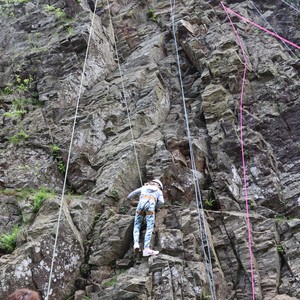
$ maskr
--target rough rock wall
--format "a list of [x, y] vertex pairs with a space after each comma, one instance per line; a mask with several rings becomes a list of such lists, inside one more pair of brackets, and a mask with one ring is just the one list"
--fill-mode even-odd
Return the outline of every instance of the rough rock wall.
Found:
[[[101, 299], [209, 299], [210, 293], [199, 235], [192, 172], [171, 21], [169, 1], [112, 2], [100, 1], [97, 6], [90, 50], [87, 60], [67, 180], [67, 190], [71, 192], [64, 201], [50, 299], [82, 298]], [[61, 192], [89, 30], [94, 3], [68, 0], [57, 2], [41, 2], [19, 1], [1, 5], [0, 114], [1, 133], [0, 164], [1, 207], [0, 232], [11, 232], [16, 225], [20, 229], [13, 254], [1, 244], [0, 272], [0, 294], [4, 298], [17, 287], [31, 287], [46, 295], [60, 199], [58, 195], [45, 200], [39, 211], [33, 213], [34, 191], [22, 197], [24, 189], [46, 188], [57, 193]], [[243, 68], [242, 57], [236, 38], [222, 8], [207, 1], [186, 1], [175, 4], [176, 33], [193, 149], [211, 244], [217, 299], [251, 299], [251, 282], [239, 135], [239, 101]], [[280, 42], [233, 17], [246, 49], [248, 67], [244, 103], [244, 135], [255, 282], [255, 299], [296, 299], [300, 297], [299, 269], [299, 177], [298, 129], [299, 95], [299, 52], [286, 49]], [[131, 234], [134, 211], [125, 200], [127, 194], [140, 184], [134, 149], [137, 153], [143, 181], [153, 177], [160, 177], [165, 187], [166, 206], [158, 213], [153, 245], [161, 250], [161, 256], [145, 259], [133, 256]], [[299, 44], [299, 15], [279, 1], [255, 1], [255, 5], [278, 33]], [[250, 1], [228, 1], [228, 6], [262, 25], [267, 26]], [[114, 35], [117, 42], [118, 56], [114, 52]], [[117, 64], [118, 57], [121, 65], [121, 77]], [[110, 22], [109, 8], [112, 16], [113, 29]]]

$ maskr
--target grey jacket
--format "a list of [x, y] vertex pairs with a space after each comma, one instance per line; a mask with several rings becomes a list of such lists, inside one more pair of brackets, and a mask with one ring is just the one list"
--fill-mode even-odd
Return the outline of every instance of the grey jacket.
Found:
[[164, 199], [162, 191], [156, 186], [154, 185], [144, 185], [144, 186], [133, 191], [129, 194], [127, 198], [130, 199], [134, 197], [136, 195], [140, 194], [140, 199], [144, 198], [144, 196], [146, 196], [145, 198], [152, 196], [155, 200], [156, 198], [156, 206], [158, 207], [164, 204]]

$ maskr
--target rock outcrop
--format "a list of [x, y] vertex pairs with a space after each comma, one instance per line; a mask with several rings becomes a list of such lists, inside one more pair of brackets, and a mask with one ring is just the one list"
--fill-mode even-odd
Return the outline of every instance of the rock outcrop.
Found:
[[[256, 299], [300, 299], [299, 196], [299, 156], [300, 67], [299, 52], [236, 17], [231, 16], [247, 53], [247, 70], [243, 106], [240, 110], [240, 95], [244, 64], [238, 41], [225, 13], [217, 1], [191, 0], [174, 4], [172, 12], [168, 1], [102, 1], [69, 0], [49, 3], [24, 0], [2, 1], [0, 7], [0, 192], [1, 206], [0, 229], [0, 299], [5, 299], [15, 289], [23, 287], [34, 288], [45, 299], [50, 281], [49, 300], [76, 299], [212, 299], [212, 283], [218, 299], [252, 300], [251, 255]], [[126, 199], [128, 193], [153, 177], [159, 177], [164, 184], [165, 206], [158, 212], [152, 245], [162, 253], [155, 257], [145, 258], [133, 255], [132, 234], [134, 209]], [[297, 8], [297, 3], [286, 4], [280, 1], [227, 1], [223, 4], [299, 45], [299, 17], [292, 7]], [[243, 121], [244, 169], [241, 156], [240, 111]], [[200, 206], [195, 200], [195, 180], [201, 188]], [[199, 214], [206, 219], [199, 229]], [[207, 240], [203, 240], [202, 230], [205, 223]], [[208, 275], [208, 267], [214, 273], [213, 281]], [[249, 250], [249, 225], [252, 245]], [[248, 195], [245, 199], [245, 180]]]

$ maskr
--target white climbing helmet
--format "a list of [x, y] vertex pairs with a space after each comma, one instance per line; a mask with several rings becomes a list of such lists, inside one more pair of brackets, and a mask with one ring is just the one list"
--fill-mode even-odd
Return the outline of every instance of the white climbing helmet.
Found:
[[152, 182], [154, 182], [158, 184], [159, 184], [159, 185], [162, 191], [163, 188], [163, 185], [161, 181], [158, 179], [153, 179]]

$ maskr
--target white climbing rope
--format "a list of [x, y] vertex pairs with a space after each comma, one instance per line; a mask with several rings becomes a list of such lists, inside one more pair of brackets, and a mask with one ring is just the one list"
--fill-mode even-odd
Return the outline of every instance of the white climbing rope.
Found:
[[217, 300], [213, 271], [212, 261], [211, 254], [211, 250], [206, 227], [206, 222], [204, 213], [203, 204], [200, 186], [198, 178], [196, 176], [196, 167], [195, 160], [193, 152], [192, 143], [192, 138], [190, 133], [189, 124], [189, 120], [186, 107], [185, 100], [182, 75], [180, 64], [178, 45], [176, 35], [175, 22], [174, 18], [175, 8], [175, 0], [170, 0], [171, 12], [172, 28], [175, 46], [176, 50], [176, 57], [181, 91], [185, 120], [187, 133], [189, 144], [190, 155], [192, 167], [193, 179], [194, 184], [195, 188], [195, 192], [198, 215], [200, 238], [203, 251], [205, 266], [208, 279], [209, 283], [212, 300]]
[[[255, 9], [262, 18], [268, 25], [272, 30], [274, 33], [278, 35], [278, 34], [275, 30], [266, 19], [262, 14], [255, 4], [253, 3], [255, 2], [251, 1], [252, 4]], [[287, 43], [284, 42], [286, 41], [281, 41], [283, 42], [285, 46], [292, 55], [296, 58], [298, 57], [296, 55], [292, 50], [287, 44]]]
[[300, 10], [293, 6], [287, 2], [283, 0], [279, 0], [284, 3], [290, 7], [297, 12], [300, 13]]
[[52, 257], [48, 283], [47, 292], [45, 300], [48, 300], [50, 295], [51, 287], [53, 272], [54, 263], [56, 255], [57, 244], [59, 232], [60, 223], [62, 215], [63, 205], [67, 179], [70, 161], [71, 153], [72, 148], [73, 144], [75, 129], [77, 118], [80, 99], [82, 91], [84, 77], [90, 44], [95, 16], [98, 0], [96, 0], [92, 18], [90, 27], [88, 40], [83, 67], [77, 99], [72, 130], [71, 137], [66, 165], [64, 180], [60, 203], [60, 207], [58, 216], [55, 239]]
[[107, 1], [109, 16], [110, 23], [112, 30], [112, 38], [114, 45], [116, 56], [118, 67], [119, 72], [121, 80], [123, 96], [126, 108], [129, 126], [133, 145], [134, 153], [136, 161], [141, 187], [143, 184], [140, 167], [138, 159], [138, 156], [136, 148], [136, 143], [133, 132], [131, 119], [130, 116], [126, 94], [124, 83], [123, 74], [120, 63], [119, 57], [119, 53], [118, 51], [116, 38], [115, 36], [110, 7], [108, 0]]

